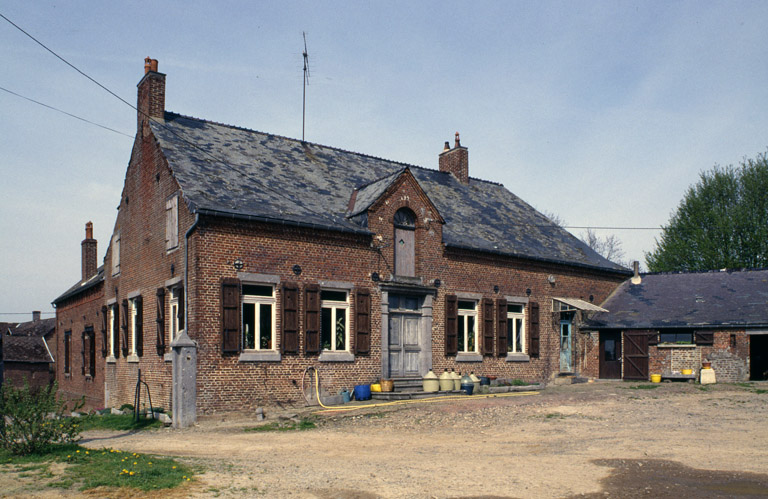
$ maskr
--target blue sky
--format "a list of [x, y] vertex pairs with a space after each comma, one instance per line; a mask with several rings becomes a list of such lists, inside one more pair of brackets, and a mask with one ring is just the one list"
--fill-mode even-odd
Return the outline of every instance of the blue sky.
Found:
[[[307, 33], [311, 73], [307, 96], [307, 140], [435, 169], [442, 146], [458, 130], [470, 153], [470, 175], [499, 182], [539, 210], [558, 214], [571, 226], [657, 227], [666, 223], [689, 185], [714, 164], [732, 164], [768, 149], [768, 29], [768, 1], [398, 2], [86, 2], [31, 2], [10, 0], [0, 5], [0, 12], [126, 101], [134, 103], [145, 56], [159, 59], [159, 70], [167, 74], [166, 108], [171, 111], [291, 137], [301, 137], [302, 31]], [[0, 207], [0, 320], [29, 320], [31, 310], [53, 311], [49, 302], [80, 279], [80, 246], [86, 221], [93, 220], [101, 260], [111, 233], [133, 139], [81, 122], [0, 90]], [[133, 136], [136, 125], [136, 112], [73, 70], [0, 18], [1, 87]], [[597, 232], [621, 238], [627, 258], [641, 260], [654, 246], [655, 231], [615, 230]]]

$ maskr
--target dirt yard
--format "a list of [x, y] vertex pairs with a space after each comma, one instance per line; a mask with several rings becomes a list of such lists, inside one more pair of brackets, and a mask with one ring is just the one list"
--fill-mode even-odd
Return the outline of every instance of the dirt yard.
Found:
[[[646, 383], [601, 382], [547, 388], [538, 394], [493, 398], [474, 398], [403, 406], [367, 408], [358, 412], [315, 415], [317, 428], [304, 431], [274, 432], [245, 432], [260, 423], [243, 417], [207, 418], [195, 427], [180, 431], [164, 430], [130, 434], [88, 433], [83, 443], [92, 448], [110, 447], [134, 452], [173, 455], [208, 468], [181, 494], [194, 497], [224, 497], [247, 496], [326, 498], [423, 497], [553, 497], [585, 496], [599, 497], [755, 497], [768, 495], [768, 456], [768, 384], [703, 386], [680, 383], [665, 383], [649, 390]], [[268, 422], [282, 414], [267, 411]], [[300, 410], [297, 417], [310, 416], [311, 410]]]

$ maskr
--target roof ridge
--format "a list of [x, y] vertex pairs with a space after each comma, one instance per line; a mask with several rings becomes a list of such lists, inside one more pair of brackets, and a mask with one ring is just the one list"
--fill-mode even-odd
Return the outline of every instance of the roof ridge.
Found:
[[639, 274], [643, 276], [664, 275], [682, 275], [705, 274], [737, 273], [768, 271], [768, 267], [741, 267], [739, 268], [725, 268], [721, 269], [699, 270], [664, 271], [654, 272], [645, 272]]

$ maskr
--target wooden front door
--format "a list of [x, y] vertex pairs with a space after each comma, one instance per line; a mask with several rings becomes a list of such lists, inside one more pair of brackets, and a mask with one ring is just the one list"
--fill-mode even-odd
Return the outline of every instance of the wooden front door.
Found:
[[649, 358], [648, 335], [647, 331], [624, 331], [624, 374], [623, 379], [628, 380], [649, 380]]
[[421, 376], [419, 362], [422, 349], [420, 343], [421, 317], [420, 298], [404, 295], [390, 295], [389, 330], [389, 377], [400, 377]]
[[599, 353], [600, 357], [599, 368], [599, 378], [604, 379], [621, 379], [621, 358], [622, 356], [621, 333], [617, 331], [603, 331], [599, 333]]

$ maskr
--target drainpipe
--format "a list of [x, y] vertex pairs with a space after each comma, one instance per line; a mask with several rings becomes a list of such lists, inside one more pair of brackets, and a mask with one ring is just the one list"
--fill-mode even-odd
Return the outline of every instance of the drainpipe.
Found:
[[194, 222], [186, 232], [185, 235], [185, 245], [184, 268], [184, 301], [185, 299], [184, 308], [184, 319], [185, 329], [188, 336], [189, 322], [188, 318], [189, 310], [189, 296], [188, 273], [189, 238], [196, 229], [199, 223], [199, 213], [196, 213]]

